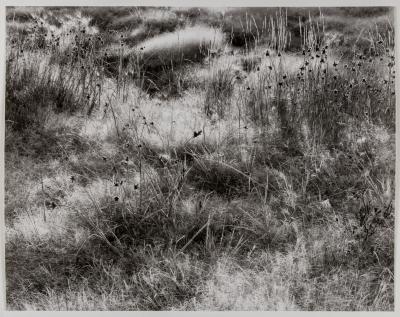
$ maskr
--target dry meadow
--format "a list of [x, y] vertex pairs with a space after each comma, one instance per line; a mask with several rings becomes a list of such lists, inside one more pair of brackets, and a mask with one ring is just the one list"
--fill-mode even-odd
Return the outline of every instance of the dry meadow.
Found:
[[395, 94], [394, 21], [392, 8], [227, 8], [220, 10], [201, 8], [119, 7], [7, 7], [5, 146], [5, 200], [7, 309], [12, 310], [394, 310], [394, 240]]

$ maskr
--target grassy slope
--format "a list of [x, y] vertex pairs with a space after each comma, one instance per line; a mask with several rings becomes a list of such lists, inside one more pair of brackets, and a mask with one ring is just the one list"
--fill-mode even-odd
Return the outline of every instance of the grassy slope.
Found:
[[[302, 53], [266, 57], [262, 42], [250, 51], [221, 52], [201, 63], [180, 65], [176, 72], [166, 68], [151, 70], [164, 79], [157, 84], [170, 89], [148, 96], [141, 77], [128, 80], [128, 75], [119, 72], [117, 78], [96, 75], [98, 50], [85, 50], [85, 69], [59, 66], [71, 62], [62, 50], [71, 48], [71, 43], [61, 35], [61, 45], [52, 39], [52, 47], [32, 49], [27, 39], [9, 48], [8, 72], [7, 110], [6, 150], [7, 302], [10, 309], [79, 310], [150, 310], [173, 309], [200, 310], [393, 310], [393, 234], [394, 135], [390, 118], [394, 107], [389, 84], [369, 99], [362, 99], [364, 91], [341, 60], [339, 72], [326, 75], [335, 84], [326, 91], [331, 101], [335, 99], [334, 87], [350, 89], [351, 109], [317, 108], [324, 100], [313, 89], [301, 95], [314, 103], [298, 100], [304, 109], [313, 109], [324, 117], [325, 137], [309, 135], [307, 119], [299, 126], [294, 106], [286, 108], [275, 100], [284, 74], [292, 84], [303, 61]], [[120, 34], [128, 40], [127, 26], [142, 25], [148, 38], [180, 26], [174, 18], [213, 23], [219, 16], [199, 14], [196, 10], [187, 12], [159, 10], [157, 22], [148, 20], [155, 12], [130, 12], [129, 19], [116, 8], [108, 13], [85, 11], [85, 15], [99, 17], [107, 30], [112, 25], [122, 33], [99, 34], [111, 52], [113, 43], [119, 45]], [[387, 73], [380, 73], [390, 58], [390, 43], [385, 42], [389, 51], [373, 57], [372, 67], [367, 59], [357, 76], [381, 84]], [[25, 14], [20, 14], [19, 27], [8, 29], [25, 39], [23, 30], [30, 23]], [[349, 23], [342, 12], [334, 11], [327, 21]], [[373, 103], [378, 110], [362, 116], [366, 102]], [[273, 85], [271, 95], [262, 95], [264, 82]], [[45, 15], [40, 15], [45, 27], [56, 31]], [[55, 18], [76, 12], [69, 10], [54, 13]], [[86, 76], [88, 85], [82, 93], [82, 76]], [[101, 26], [98, 21], [80, 19], [86, 23]], [[267, 75], [270, 64], [274, 66], [275, 75]], [[140, 45], [141, 37], [126, 45]], [[310, 74], [306, 83], [318, 83]], [[269, 106], [268, 116], [258, 111]], [[333, 50], [329, 63], [339, 56]], [[317, 74], [320, 68], [312, 66], [311, 74]], [[348, 120], [339, 126], [333, 119]], [[267, 119], [268, 129], [261, 128]], [[87, 36], [80, 34], [82, 44]]]

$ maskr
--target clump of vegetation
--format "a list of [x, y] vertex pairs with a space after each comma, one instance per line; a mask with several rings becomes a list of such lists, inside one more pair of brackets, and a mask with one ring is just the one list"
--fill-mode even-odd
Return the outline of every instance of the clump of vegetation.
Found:
[[231, 99], [233, 92], [233, 87], [234, 77], [231, 70], [229, 66], [223, 69], [216, 69], [212, 71], [211, 76], [207, 83], [206, 89], [205, 106], [204, 105], [205, 112], [208, 116], [212, 116], [215, 112], [220, 118], [223, 118], [231, 103]]

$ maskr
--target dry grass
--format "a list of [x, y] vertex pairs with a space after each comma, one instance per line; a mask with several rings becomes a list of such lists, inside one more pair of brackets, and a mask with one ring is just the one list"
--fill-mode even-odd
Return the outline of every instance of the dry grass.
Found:
[[[371, 46], [334, 44], [332, 35], [358, 12], [328, 9], [325, 20], [312, 10], [309, 22], [305, 10], [289, 11], [288, 23], [278, 12], [229, 10], [224, 14], [197, 9], [113, 8], [26, 9], [14, 8], [8, 10], [6, 130], [6, 238], [7, 304], [9, 309], [28, 310], [394, 310], [394, 289], [394, 86], [393, 31], [391, 25], [383, 23], [387, 11], [364, 11], [375, 19], [357, 17], [357, 24], [361, 29], [376, 28], [364, 36]], [[296, 12], [300, 15], [301, 27], [293, 24]], [[354, 35], [340, 33], [347, 41]], [[320, 32], [324, 20], [326, 32]]]

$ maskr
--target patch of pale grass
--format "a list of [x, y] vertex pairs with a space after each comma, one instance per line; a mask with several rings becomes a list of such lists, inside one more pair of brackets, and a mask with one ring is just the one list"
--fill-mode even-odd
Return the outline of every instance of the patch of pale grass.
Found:
[[140, 47], [144, 47], [143, 51], [144, 54], [148, 53], [176, 51], [183, 50], [187, 47], [188, 48], [205, 46], [205, 48], [214, 48], [220, 46], [224, 43], [224, 36], [220, 30], [204, 26], [195, 26], [182, 29], [175, 32], [163, 34], [140, 43]]
[[244, 268], [239, 266], [234, 259], [228, 257], [224, 257], [219, 260], [215, 266], [210, 277], [201, 288], [202, 295], [197, 299], [193, 299], [186, 308], [197, 310], [297, 310], [299, 309], [291, 292], [291, 288], [296, 280], [300, 280], [304, 274], [303, 259], [299, 259], [295, 254], [291, 253], [286, 255], [278, 254], [275, 256], [265, 254], [265, 267], [258, 269]]
[[95, 290], [84, 285], [81, 285], [77, 290], [73, 289], [67, 289], [62, 292], [49, 288], [45, 294], [32, 294], [29, 299], [27, 299], [19, 304], [23, 310], [39, 310], [62, 311], [74, 310], [75, 311], [93, 311], [116, 310], [139, 310], [138, 301], [135, 297], [129, 296], [124, 292], [123, 281], [119, 281], [121, 289], [110, 293], [105, 290], [102, 292]]
[[[20, 212], [14, 221], [13, 226], [7, 229], [7, 241], [11, 241], [16, 238], [33, 243], [36, 241], [45, 242], [55, 239], [59, 240], [64, 238], [67, 234], [71, 238], [68, 232], [71, 232], [70, 220], [68, 210], [61, 208], [57, 208], [53, 210], [47, 210], [44, 208], [36, 207]], [[87, 236], [80, 228], [74, 228], [73, 237], [77, 244], [83, 241], [83, 238]]]

